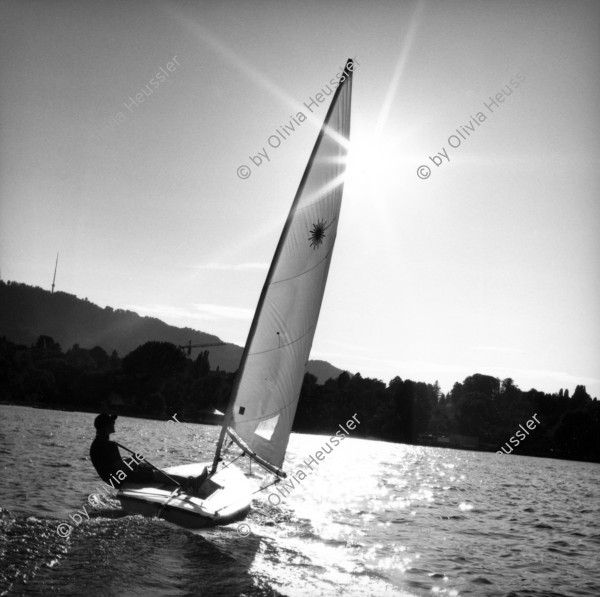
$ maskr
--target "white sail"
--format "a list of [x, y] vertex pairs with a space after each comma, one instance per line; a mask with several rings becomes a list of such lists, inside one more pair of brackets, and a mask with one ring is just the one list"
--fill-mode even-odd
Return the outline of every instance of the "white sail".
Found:
[[224, 429], [243, 449], [264, 466], [277, 473], [282, 466], [316, 327], [335, 241], [343, 189], [343, 178], [350, 127], [351, 89], [353, 62], [348, 61], [310, 158], [285, 225], [259, 301], [242, 359]]

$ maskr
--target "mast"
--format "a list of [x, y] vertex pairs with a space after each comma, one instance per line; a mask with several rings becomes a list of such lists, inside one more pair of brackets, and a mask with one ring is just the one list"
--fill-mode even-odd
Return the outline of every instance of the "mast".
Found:
[[[335, 92], [304, 172], [281, 235], [262, 290], [250, 329], [238, 370], [215, 452], [211, 474], [215, 473], [219, 462], [223, 444], [233, 419], [233, 411], [249, 357], [250, 349], [254, 339], [270, 285], [281, 255], [299, 203], [312, 168], [313, 163], [321, 146], [322, 139], [327, 132], [330, 119], [342, 89], [351, 84], [353, 69], [353, 61], [349, 58], [343, 71], [343, 79]], [[285, 473], [256, 454], [237, 436], [229, 432], [230, 437], [247, 454], [260, 465], [274, 474], [284, 477]], [[279, 346], [281, 342], [281, 335], [277, 332]]]
[[57, 271], [57, 267], [59, 254], [57, 251], [54, 274], [53, 279], [51, 290], [51, 294], [55, 293], [54, 292], [56, 275]]

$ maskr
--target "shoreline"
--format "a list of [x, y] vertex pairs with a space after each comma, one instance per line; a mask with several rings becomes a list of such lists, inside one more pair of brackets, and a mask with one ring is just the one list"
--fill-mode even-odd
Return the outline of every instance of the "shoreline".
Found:
[[[430, 447], [466, 451], [493, 453], [498, 453], [495, 448], [483, 448], [437, 445], [415, 442], [411, 443], [405, 442], [398, 442], [370, 435], [357, 438], [369, 441], [377, 441], [401, 445]], [[76, 409], [61, 405], [41, 403], [33, 403], [14, 401], [0, 401], [0, 406], [13, 406], [69, 412], [78, 412], [86, 414], [98, 414], [98, 410], [84, 409]], [[572, 462], [600, 464], [600, 461], [578, 458], [563, 454], [553, 455], [541, 452], [518, 453], [512, 452], [516, 456], [542, 458]], [[186, 420], [177, 422], [204, 425], [221, 426], [224, 415], [213, 415], [197, 420]], [[126, 412], [119, 409], [109, 409], [119, 416], [129, 417], [136, 419], [161, 421], [166, 423], [172, 420], [172, 416], [166, 419], [158, 418], [136, 413]], [[330, 431], [324, 430], [292, 430], [292, 433], [322, 436], [332, 435]]]

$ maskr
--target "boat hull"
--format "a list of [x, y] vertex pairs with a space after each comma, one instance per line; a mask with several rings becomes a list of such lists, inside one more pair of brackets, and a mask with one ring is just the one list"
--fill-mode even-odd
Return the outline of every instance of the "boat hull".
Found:
[[[219, 470], [210, 480], [210, 495], [200, 497], [189, 494], [178, 488], [175, 492], [172, 486], [161, 484], [153, 484], [143, 485], [126, 482], [116, 494], [125, 512], [151, 517], [158, 517], [186, 528], [199, 528], [210, 526], [227, 524], [244, 518], [250, 509], [252, 489], [248, 480], [239, 469], [231, 466]], [[185, 476], [199, 476], [206, 467], [213, 463], [198, 463], [163, 469], [166, 473]]]

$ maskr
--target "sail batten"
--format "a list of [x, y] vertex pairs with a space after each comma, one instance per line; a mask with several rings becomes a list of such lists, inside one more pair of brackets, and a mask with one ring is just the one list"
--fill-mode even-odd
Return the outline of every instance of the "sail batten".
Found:
[[214, 469], [217, 465], [221, 445], [227, 433], [253, 459], [276, 474], [280, 474], [316, 327], [336, 236], [342, 196], [346, 154], [350, 129], [351, 90], [353, 63], [348, 61], [338, 88], [335, 93], [307, 165], [285, 224], [260, 297], [239, 368], [215, 457]]
[[[276, 284], [289, 281], [302, 276], [310, 272], [318, 267], [328, 259], [330, 258], [330, 252], [319, 262], [313, 266], [311, 268], [292, 277], [280, 280], [275, 280], [270, 283]], [[316, 323], [315, 326], [316, 328]]]
[[265, 354], [269, 352], [272, 352], [276, 350], [279, 350], [279, 348], [283, 348], [285, 346], [289, 346], [301, 340], [308, 334], [315, 331], [316, 327], [315, 325], [314, 327], [301, 336], [291, 341], [286, 343], [280, 347], [270, 349], [260, 352], [249, 353], [253, 356], [256, 355]]

